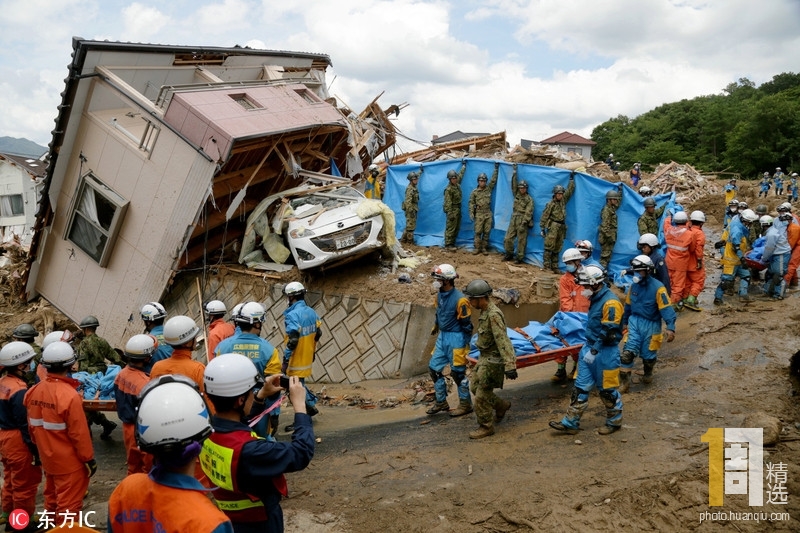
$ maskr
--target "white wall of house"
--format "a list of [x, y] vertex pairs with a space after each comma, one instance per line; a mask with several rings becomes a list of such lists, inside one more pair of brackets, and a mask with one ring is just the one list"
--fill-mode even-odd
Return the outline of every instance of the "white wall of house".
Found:
[[30, 243], [37, 207], [36, 179], [28, 170], [12, 161], [0, 157], [0, 242], [8, 242], [18, 235], [25, 246]]
[[571, 152], [580, 155], [585, 160], [589, 161], [591, 154], [591, 146], [583, 146], [571, 144], [556, 144], [554, 145], [558, 150], [559, 152], [567, 154]]
[[[98, 333], [116, 347], [123, 347], [128, 337], [144, 330], [138, 312], [143, 304], [161, 298], [163, 288], [167, 286], [185, 234], [193, 223], [209, 189], [215, 166], [167, 128], [161, 128], [150, 153], [144, 152], [128, 135], [110, 125], [106, 115], [92, 112], [90, 98], [80, 118], [80, 127], [75, 135], [69, 161], [60, 161], [56, 172], [64, 180], [55, 199], [55, 218], [39, 259], [36, 291], [76, 322], [90, 313], [102, 318]], [[102, 266], [66, 236], [81, 179], [89, 172], [128, 204], [107, 265]], [[106, 89], [96, 86], [93, 97]]]

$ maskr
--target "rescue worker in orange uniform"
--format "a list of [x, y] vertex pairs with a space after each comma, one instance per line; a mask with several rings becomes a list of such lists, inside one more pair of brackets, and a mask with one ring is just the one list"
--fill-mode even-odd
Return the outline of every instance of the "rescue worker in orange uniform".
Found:
[[[35, 512], [37, 491], [42, 478], [41, 464], [37, 450], [31, 439], [28, 426], [27, 415], [23, 402], [25, 394], [28, 389], [28, 382], [34, 379], [29, 365], [36, 355], [35, 350], [27, 343], [15, 341], [9, 343], [0, 350], [0, 364], [4, 369], [0, 382], [0, 457], [3, 467], [3, 484], [0, 493], [3, 514], [6, 518], [16, 509], [24, 510], [32, 517]], [[27, 530], [35, 530], [30, 524]]]
[[683, 211], [679, 211], [672, 216], [666, 216], [663, 227], [667, 250], [665, 260], [669, 272], [671, 292], [671, 300], [678, 310], [682, 308], [682, 301], [689, 293], [688, 277], [687, 272], [691, 269], [696, 269], [695, 242], [694, 236], [688, 227], [688, 215]]
[[791, 213], [792, 206], [789, 202], [785, 202], [776, 207], [780, 217], [783, 213], [788, 213], [793, 216], [788, 222], [786, 230], [788, 244], [792, 248], [787, 274], [783, 277], [787, 287], [798, 287], [798, 279], [797, 270], [800, 265], [800, 222], [795, 214]]
[[211, 361], [214, 357], [216, 347], [221, 341], [234, 335], [235, 331], [235, 327], [231, 323], [224, 320], [224, 316], [227, 311], [225, 304], [219, 300], [212, 300], [205, 305], [205, 311], [207, 315], [209, 324], [208, 327], [208, 338], [206, 343], [207, 349], [207, 360]]
[[47, 346], [42, 355], [42, 363], [48, 370], [47, 379], [31, 387], [25, 395], [24, 404], [28, 411], [28, 422], [32, 440], [38, 449], [45, 477], [44, 498], [45, 511], [54, 514], [56, 524], [62, 524], [68, 514], [74, 515], [82, 510], [84, 497], [89, 486], [89, 480], [97, 471], [91, 435], [83, 408], [82, 398], [76, 390], [80, 382], [67, 376], [77, 358], [70, 344], [58, 341]]
[[114, 382], [114, 390], [118, 415], [123, 424], [123, 438], [126, 451], [127, 474], [142, 473], [148, 473], [152, 465], [152, 456], [140, 450], [136, 444], [135, 437], [136, 411], [139, 404], [138, 396], [150, 380], [150, 376], [144, 370], [158, 346], [158, 342], [152, 335], [144, 334], [138, 334], [131, 337], [126, 344], [125, 353], [127, 364], [117, 375]]
[[197, 458], [202, 448], [202, 443], [212, 432], [208, 410], [196, 386], [191, 380], [179, 375], [166, 375], [154, 380], [143, 389], [137, 417], [136, 439], [140, 449], [153, 455], [155, 466], [149, 474], [138, 473], [125, 477], [111, 494], [108, 505], [108, 531], [114, 533], [191, 532], [196, 533], [233, 533], [233, 528], [229, 520], [207, 495], [208, 489], [192, 476]]
[[201, 362], [192, 359], [192, 353], [196, 345], [196, 337], [200, 330], [193, 319], [182, 314], [169, 319], [164, 326], [164, 341], [174, 349], [169, 358], [159, 361], [154, 364], [150, 373], [151, 380], [167, 374], [179, 374], [187, 377], [196, 383], [202, 392], [203, 388], [203, 374], [205, 367]]
[[288, 395], [295, 412], [291, 442], [277, 442], [259, 438], [251, 429], [255, 417], [264, 412], [267, 398], [281, 393], [280, 375], [270, 376], [262, 386], [262, 378], [252, 361], [242, 354], [228, 353], [220, 355], [207, 366], [205, 374], [207, 396], [214, 404], [217, 414], [211, 419], [214, 432], [204, 443], [200, 458], [205, 474], [218, 488], [214, 493], [217, 504], [231, 520], [237, 533], [263, 532], [278, 533], [284, 531], [284, 523], [280, 500], [288, 494], [285, 473], [300, 471], [307, 467], [314, 455], [315, 440], [310, 417], [305, 411], [305, 389], [297, 376], [289, 378]]
[[695, 265], [690, 264], [687, 273], [687, 281], [689, 285], [689, 295], [682, 301], [685, 307], [695, 310], [700, 310], [698, 302], [698, 298], [705, 285], [706, 273], [704, 259], [704, 249], [706, 237], [702, 229], [706, 219], [703, 211], [695, 210], [690, 215], [690, 230], [694, 239], [695, 247], [694, 254], [690, 259], [695, 261]]
[[[582, 266], [583, 254], [578, 248], [569, 248], [563, 252], [561, 260], [565, 264], [566, 272], [559, 278], [559, 291], [560, 311], [567, 312], [588, 312], [590, 304], [589, 299], [583, 295], [583, 289], [577, 284], [577, 277]], [[555, 383], [565, 382], [567, 378], [566, 367], [567, 356], [559, 356], [556, 360], [558, 366], [555, 374], [551, 377], [551, 381]], [[573, 360], [573, 366], [569, 376], [574, 376], [577, 366], [577, 354]]]

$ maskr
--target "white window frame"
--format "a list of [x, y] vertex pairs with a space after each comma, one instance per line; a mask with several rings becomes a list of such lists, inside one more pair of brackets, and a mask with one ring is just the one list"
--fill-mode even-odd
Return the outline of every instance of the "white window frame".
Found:
[[[74, 244], [102, 267], [106, 267], [109, 261], [127, 209], [129, 202], [103, 183], [90, 171], [80, 178], [69, 212], [69, 218], [65, 233], [64, 238]], [[99, 221], [100, 215], [97, 210], [97, 199], [105, 201], [105, 220]], [[110, 220], [108, 220], [108, 206], [115, 208]], [[89, 245], [94, 241], [94, 246]], [[90, 192], [94, 194], [86, 196]]]
[[[21, 193], [0, 195], [0, 217], [7, 218], [23, 216], [25, 215], [24, 200], [24, 195]], [[21, 212], [14, 212], [14, 205], [13, 198], [19, 197], [19, 205], [21, 208]]]

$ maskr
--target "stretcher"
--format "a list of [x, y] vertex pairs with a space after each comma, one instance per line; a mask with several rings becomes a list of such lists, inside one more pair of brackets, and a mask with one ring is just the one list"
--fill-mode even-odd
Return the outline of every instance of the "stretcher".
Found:
[[[517, 355], [517, 368], [523, 368], [549, 362], [564, 357], [571, 357], [573, 361], [577, 361], [578, 355], [584, 344], [579, 344], [569, 345], [564, 338], [559, 335], [558, 330], [551, 329], [551, 333], [562, 341], [564, 346], [556, 349], [544, 350], [521, 328], [514, 328], [514, 331], [521, 334], [524, 338], [530, 342], [534, 348], [535, 353], [529, 354]], [[478, 360], [468, 355], [468, 361], [472, 364], [477, 364]]]
[[83, 407], [85, 411], [105, 411], [116, 412], [116, 400], [97, 400], [83, 399]]

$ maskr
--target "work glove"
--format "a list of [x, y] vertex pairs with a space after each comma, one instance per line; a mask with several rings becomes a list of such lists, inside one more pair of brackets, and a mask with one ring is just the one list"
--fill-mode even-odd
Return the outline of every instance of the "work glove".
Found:
[[33, 456], [31, 465], [37, 467], [42, 465], [41, 460], [38, 453], [34, 453]]
[[703, 267], [702, 260], [697, 260], [696, 269], [697, 271], [702, 270]]
[[674, 331], [668, 330], [667, 329], [666, 335], [666, 339], [668, 343], [673, 341], [675, 337], [675, 335]]
[[541, 230], [540, 233], [541, 237], [543, 237], [543, 239], [546, 235], [546, 230]]
[[95, 459], [92, 459], [84, 464], [87, 470], [87, 472], [90, 478], [94, 476], [97, 470], [97, 463]]
[[569, 177], [570, 181], [574, 180], [575, 171], [574, 170], [570, 172], [570, 176]]
[[439, 331], [439, 327], [437, 322], [432, 328], [431, 330], [431, 334], [432, 336], [437, 334]]
[[511, 380], [514, 380], [518, 378], [518, 373], [516, 369], [512, 369], [514, 370], [509, 370], [505, 371], [505, 377]]
[[597, 354], [598, 353], [596, 349], [592, 348], [589, 353], [585, 354], [584, 358], [584, 362], [587, 364], [592, 364], [594, 361]]
[[495, 161], [494, 165], [495, 169], [499, 168], [500, 163], [499, 161]]
[[534, 225], [533, 220], [529, 220], [527, 224], [528, 228], [530, 228], [534, 227]]

